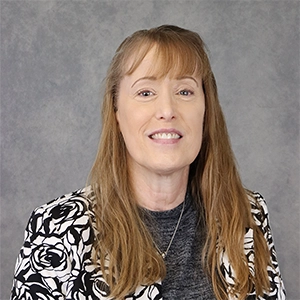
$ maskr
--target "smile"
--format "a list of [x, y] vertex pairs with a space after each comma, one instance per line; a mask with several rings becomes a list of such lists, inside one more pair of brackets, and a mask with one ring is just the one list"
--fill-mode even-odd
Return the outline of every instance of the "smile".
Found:
[[165, 139], [163, 140], [170, 139], [179, 139], [182, 137], [179, 134], [175, 133], [168, 133], [162, 132], [164, 133], [156, 133], [152, 135], [150, 135], [150, 138], [153, 139], [157, 140], [160, 139]]

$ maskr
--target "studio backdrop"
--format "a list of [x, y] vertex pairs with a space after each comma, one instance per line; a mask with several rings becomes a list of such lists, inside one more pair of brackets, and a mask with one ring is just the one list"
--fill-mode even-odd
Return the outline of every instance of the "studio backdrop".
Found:
[[23, 241], [24, 228], [34, 208], [64, 194], [74, 191], [84, 186], [95, 156], [101, 128], [100, 121], [101, 86], [109, 63], [116, 48], [126, 36], [137, 30], [165, 24], [173, 24], [198, 32], [206, 42], [219, 90], [219, 96], [227, 122], [232, 144], [244, 184], [248, 189], [260, 191], [267, 200], [278, 258], [287, 291], [288, 299], [299, 300], [299, 88], [299, 25], [300, 1], [266, 1], [137, 0], [77, 1], [27, 0], [11, 1], [1, 0], [1, 6], [1, 268], [1, 300], [9, 299], [15, 261]]

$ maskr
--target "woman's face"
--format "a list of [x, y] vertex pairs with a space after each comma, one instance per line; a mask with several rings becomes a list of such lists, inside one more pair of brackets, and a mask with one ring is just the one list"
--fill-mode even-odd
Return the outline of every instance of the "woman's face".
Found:
[[116, 117], [127, 148], [129, 166], [138, 172], [148, 171], [163, 175], [167, 175], [179, 171], [185, 172], [189, 169], [189, 165], [193, 162], [200, 150], [202, 140], [203, 122], [205, 107], [205, 99], [202, 87], [202, 79], [198, 76], [194, 76], [168, 77], [157, 78], [151, 71], [157, 62], [152, 48], [135, 71], [131, 74], [126, 76], [121, 80], [118, 97]]

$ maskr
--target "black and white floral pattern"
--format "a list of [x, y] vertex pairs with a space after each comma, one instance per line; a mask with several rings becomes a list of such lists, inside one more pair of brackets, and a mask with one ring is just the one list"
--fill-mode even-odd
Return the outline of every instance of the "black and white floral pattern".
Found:
[[[252, 193], [252, 197], [249, 196], [249, 200], [251, 204], [251, 211], [256, 224], [257, 224], [262, 231], [267, 242], [268, 248], [270, 249], [271, 257], [271, 262], [273, 267], [268, 266], [268, 271], [270, 283], [270, 292], [261, 296], [257, 297], [254, 289], [248, 296], [246, 300], [261, 300], [265, 299], [270, 300], [283, 300], [286, 298], [286, 294], [280, 272], [277, 260], [276, 253], [271, 232], [269, 221], [269, 216], [268, 211], [265, 200], [258, 192]], [[255, 255], [254, 250], [253, 229], [247, 227], [244, 240], [244, 250], [248, 261], [248, 265], [250, 272], [254, 275], [255, 271], [254, 266], [254, 257]], [[235, 280], [235, 274], [229, 262], [229, 261], [225, 251], [221, 260], [221, 269], [225, 276], [227, 282], [229, 286], [234, 284]], [[236, 299], [234, 296], [230, 300]]]
[[[17, 260], [13, 285], [11, 296], [11, 300], [23, 299], [30, 300], [42, 299], [47, 300], [76, 300], [91, 299], [104, 300], [109, 299], [109, 288], [103, 278], [100, 266], [92, 264], [91, 257], [92, 247], [96, 231], [95, 219], [93, 211], [94, 197], [90, 188], [86, 188], [56, 199], [36, 209], [29, 220], [25, 233], [24, 243]], [[254, 290], [249, 296], [247, 300], [258, 299], [281, 300], [285, 299], [285, 293], [277, 261], [269, 224], [267, 207], [264, 200], [260, 194], [254, 193], [251, 199], [252, 211], [255, 220], [263, 232], [271, 252], [271, 259], [274, 267], [268, 269], [271, 285], [271, 294], [256, 298]], [[133, 295], [128, 295], [125, 299], [135, 299], [139, 300], [152, 299], [159, 300], [163, 298], [161, 292], [161, 281], [149, 286], [140, 286]], [[247, 256], [249, 268], [254, 272], [254, 256], [253, 233], [252, 229], [247, 229], [245, 237], [245, 252]], [[220, 263], [228, 284], [234, 284], [234, 274], [225, 252]]]

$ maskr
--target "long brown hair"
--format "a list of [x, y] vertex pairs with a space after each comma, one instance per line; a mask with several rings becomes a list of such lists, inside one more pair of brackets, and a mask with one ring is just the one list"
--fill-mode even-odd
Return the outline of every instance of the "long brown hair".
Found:
[[[102, 132], [98, 152], [88, 180], [93, 188], [97, 200], [95, 209], [98, 234], [95, 245], [95, 252], [100, 261], [102, 271], [110, 289], [110, 296], [121, 299], [136, 289], [140, 284], [150, 284], [164, 277], [166, 272], [164, 262], [153, 245], [152, 237], [143, 222], [140, 211], [136, 203], [126, 159], [126, 147], [117, 123], [115, 113], [117, 109], [118, 92], [121, 79], [127, 74], [134, 72], [148, 52], [154, 45], [157, 53], [157, 71], [162, 77], [172, 71], [177, 75], [187, 75], [196, 73], [202, 76], [205, 99], [205, 113], [202, 145], [199, 154], [190, 167], [189, 188], [200, 212], [204, 212], [207, 237], [202, 256], [205, 268], [212, 281], [214, 292], [218, 300], [228, 299], [229, 292], [243, 300], [254, 285], [258, 295], [269, 288], [267, 269], [270, 257], [266, 243], [261, 232], [255, 224], [251, 215], [248, 195], [241, 182], [231, 148], [224, 118], [218, 99], [216, 83], [212, 72], [204, 43], [197, 33], [174, 26], [164, 25], [150, 30], [138, 31], [124, 40], [117, 50], [109, 68], [105, 83], [105, 91], [102, 108]], [[255, 277], [250, 273], [244, 251], [244, 236], [246, 227], [252, 227], [254, 231], [255, 257]], [[236, 281], [234, 286], [228, 286], [220, 268], [220, 258], [224, 249], [235, 272]], [[109, 265], [105, 264], [109, 257]]]

